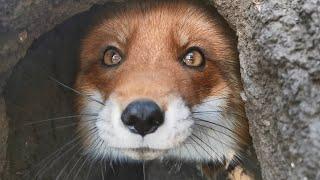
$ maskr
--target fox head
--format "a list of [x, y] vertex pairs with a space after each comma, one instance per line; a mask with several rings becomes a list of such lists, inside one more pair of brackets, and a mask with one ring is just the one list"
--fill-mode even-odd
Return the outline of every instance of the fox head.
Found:
[[244, 109], [240, 96], [241, 86], [238, 56], [235, 37], [224, 21], [213, 9], [209, 9], [190, 1], [150, 1], [146, 2], [136, 1], [124, 5], [120, 5], [106, 12], [83, 39], [80, 54], [80, 65], [75, 86], [76, 90], [87, 96], [76, 97], [77, 112], [85, 115], [80, 120], [78, 128], [82, 135], [83, 146], [87, 153], [99, 158], [147, 160], [159, 158], [170, 158], [191, 161], [199, 161], [204, 162], [230, 160], [249, 142], [248, 125], [244, 115]]

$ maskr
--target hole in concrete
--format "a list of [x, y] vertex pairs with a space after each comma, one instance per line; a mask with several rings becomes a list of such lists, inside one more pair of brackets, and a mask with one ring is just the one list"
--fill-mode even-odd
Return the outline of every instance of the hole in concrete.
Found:
[[[107, 161], [91, 163], [83, 163], [91, 160], [83, 159], [78, 154], [80, 146], [74, 139], [76, 135], [75, 130], [76, 118], [72, 118], [50, 121], [48, 119], [58, 117], [74, 115], [72, 100], [75, 94], [67, 89], [63, 88], [49, 78], [54, 77], [68, 86], [72, 86], [74, 81], [78, 60], [77, 62], [80, 41], [79, 40], [83, 35], [96, 9], [96, 7], [89, 11], [75, 16], [61, 24], [35, 41], [29, 49], [27, 54], [16, 66], [9, 80], [5, 90], [5, 98], [9, 120], [10, 133], [8, 143], [7, 157], [9, 162], [9, 173], [8, 178], [13, 179], [33, 179], [37, 176], [40, 179], [55, 179], [61, 172], [61, 179], [73, 178], [78, 173], [77, 179], [100, 179], [104, 178], [109, 179], [143, 179], [143, 168], [141, 164], [128, 164], [124, 163], [120, 165]], [[168, 179], [202, 179], [195, 164], [183, 164], [182, 166], [169, 162], [164, 165], [157, 162], [149, 162], [147, 168], [149, 176]], [[83, 168], [78, 172], [79, 167]], [[40, 123], [39, 120], [45, 120]]]

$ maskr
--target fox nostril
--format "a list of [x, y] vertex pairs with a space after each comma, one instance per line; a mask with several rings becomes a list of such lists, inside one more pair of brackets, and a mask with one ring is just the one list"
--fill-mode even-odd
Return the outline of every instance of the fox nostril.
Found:
[[122, 114], [121, 119], [124, 124], [129, 128], [129, 130], [133, 132], [141, 135], [144, 136], [147, 134], [153, 133], [159, 126], [161, 126], [164, 121], [163, 113], [160, 108], [155, 102], [148, 100], [137, 100], [135, 101], [130, 103], [125, 109]]
[[130, 115], [128, 118], [127, 117], [125, 121], [122, 121], [126, 124], [124, 125], [130, 126], [134, 126], [135, 123], [138, 119], [139, 118], [134, 115]]

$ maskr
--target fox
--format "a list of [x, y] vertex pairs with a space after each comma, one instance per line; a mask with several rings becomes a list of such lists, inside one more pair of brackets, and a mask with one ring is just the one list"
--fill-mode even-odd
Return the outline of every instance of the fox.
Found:
[[89, 30], [82, 40], [80, 51], [79, 66], [74, 86], [75, 90], [86, 96], [77, 96], [75, 100], [76, 110], [79, 114], [90, 114], [97, 118], [93, 121], [87, 116], [80, 117], [77, 129], [82, 135], [82, 145], [86, 154], [98, 159], [108, 158], [117, 161], [142, 161], [167, 159], [185, 162], [196, 162], [202, 165], [202, 170], [206, 177], [212, 179], [215, 173], [210, 163], [218, 164], [224, 169], [228, 169], [231, 164], [235, 164], [229, 175], [229, 179], [254, 179], [254, 177], [243, 168], [239, 162], [249, 146], [251, 141], [245, 112], [244, 103], [241, 98], [242, 86], [240, 74], [239, 55], [237, 49], [237, 39], [234, 32], [216, 10], [196, 1], [188, 0], [162, 1], [139, 1], [126, 2], [111, 10], [103, 13], [98, 20]]

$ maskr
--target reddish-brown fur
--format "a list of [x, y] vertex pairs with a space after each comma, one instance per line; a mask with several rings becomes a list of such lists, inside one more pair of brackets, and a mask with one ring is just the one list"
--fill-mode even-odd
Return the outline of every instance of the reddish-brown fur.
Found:
[[[176, 1], [175, 3], [161, 2], [145, 2], [140, 5], [134, 4], [115, 9], [103, 16], [98, 25], [93, 27], [84, 39], [81, 51], [81, 60], [79, 72], [77, 78], [76, 89], [82, 92], [98, 89], [106, 98], [112, 93], [117, 93], [120, 102], [125, 105], [140, 97], [152, 99], [165, 109], [169, 94], [176, 93], [182, 96], [190, 107], [199, 103], [207, 97], [216, 96], [223, 94], [227, 96], [229, 111], [237, 115], [237, 126], [234, 130], [240, 135], [239, 140], [240, 147], [247, 145], [249, 141], [247, 121], [244, 117], [244, 109], [240, 96], [241, 86], [236, 41], [231, 31], [223, 21], [219, 15], [195, 3], [186, 1]], [[201, 70], [189, 68], [181, 64], [181, 58], [190, 46], [197, 46], [204, 50], [206, 61], [205, 68]], [[124, 60], [119, 67], [106, 67], [102, 65], [103, 52], [109, 44], [115, 46], [122, 51]], [[81, 106], [81, 96], [77, 102]]]
[[[133, 97], [136, 92], [141, 96], [158, 97], [159, 95], [165, 95], [169, 92], [176, 91], [184, 95], [190, 104], [196, 104], [216, 91], [213, 90], [220, 85], [226, 86], [226, 80], [221, 69], [218, 65], [225, 61], [232, 62], [237, 58], [234, 47], [233, 40], [229, 38], [224, 27], [209, 16], [204, 18], [206, 21], [199, 21], [199, 16], [205, 16], [201, 9], [192, 9], [188, 4], [178, 4], [180, 5], [162, 3], [161, 6], [149, 7], [148, 15], [144, 15], [135, 9], [131, 9], [125, 13], [118, 12], [117, 18], [110, 18], [94, 29], [85, 39], [81, 55], [81, 69], [88, 84], [85, 86], [92, 86], [104, 91], [106, 96], [110, 94], [110, 91], [118, 91], [124, 96]], [[188, 47], [196, 45], [202, 47], [205, 51], [207, 60], [207, 64], [204, 71], [199, 71], [186, 68], [181, 66], [179, 58], [183, 55]], [[102, 54], [108, 43], [117, 45], [122, 50], [125, 55], [125, 62], [118, 68], [106, 68], [101, 65]], [[181, 35], [191, 38], [186, 44], [180, 44]], [[145, 83], [150, 83], [149, 86], [136, 86], [142, 81]], [[125, 85], [127, 93], [120, 89]], [[128, 83], [130, 78], [134, 79], [132, 83]], [[211, 37], [213, 40], [208, 41], [207, 37]], [[226, 92], [229, 88], [225, 88], [222, 92]], [[152, 79], [147, 76], [153, 75]], [[141, 76], [138, 75], [143, 72]]]

